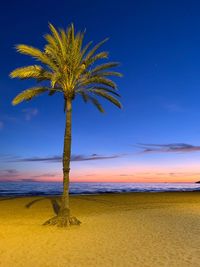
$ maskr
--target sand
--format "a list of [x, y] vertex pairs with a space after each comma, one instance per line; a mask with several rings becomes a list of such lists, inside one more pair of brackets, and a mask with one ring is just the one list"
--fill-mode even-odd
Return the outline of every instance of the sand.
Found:
[[116, 194], [85, 196], [72, 196], [70, 201], [73, 214], [79, 218], [82, 222], [81, 226], [75, 226], [68, 229], [62, 229], [50, 226], [42, 226], [43, 222], [54, 215], [52, 207], [52, 198], [46, 198], [36, 202], [27, 209], [26, 205], [32, 201], [38, 200], [40, 197], [29, 197], [5, 199], [0, 198], [0, 266], [5, 267], [64, 267], [101, 266], [148, 267], [157, 266], [195, 267], [200, 266], [200, 192], [184, 193], [144, 193]]

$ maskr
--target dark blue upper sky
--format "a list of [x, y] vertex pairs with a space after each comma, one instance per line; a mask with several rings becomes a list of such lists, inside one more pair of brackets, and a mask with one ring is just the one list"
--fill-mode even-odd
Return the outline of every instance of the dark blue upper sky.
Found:
[[[87, 180], [86, 176], [95, 175], [99, 173], [117, 180], [117, 176], [130, 176], [130, 180], [139, 171], [142, 178], [151, 180], [160, 172], [166, 179], [177, 180], [193, 171], [193, 178], [199, 176], [200, 170], [198, 170], [200, 134], [200, 2], [196, 1], [89, 1], [40, 1], [36, 0], [27, 2], [21, 1], [7, 2], [1, 3], [0, 16], [1, 29], [0, 93], [0, 153], [2, 158], [0, 168], [3, 176], [9, 175], [18, 178], [24, 173], [35, 170], [40, 171], [39, 176], [58, 175], [60, 164], [44, 162], [6, 162], [5, 157], [31, 158], [36, 157], [51, 157], [62, 154], [64, 124], [63, 103], [62, 98], [56, 96], [52, 97], [42, 96], [28, 103], [24, 103], [16, 107], [11, 107], [11, 100], [20, 91], [33, 85], [34, 81], [29, 82], [8, 79], [9, 72], [15, 68], [34, 63], [30, 58], [17, 54], [14, 48], [14, 44], [23, 43], [42, 48], [44, 44], [43, 35], [48, 32], [48, 21], [56, 26], [65, 28], [69, 23], [74, 22], [76, 29], [87, 29], [85, 40], [97, 42], [107, 37], [111, 38], [103, 47], [110, 52], [110, 59], [121, 62], [120, 71], [125, 75], [118, 82], [124, 108], [120, 111], [105, 102], [107, 114], [103, 115], [97, 112], [92, 105], [86, 105], [78, 99], [74, 104], [73, 125], [73, 154], [87, 156], [94, 154], [108, 157], [117, 156], [112, 159], [74, 162], [72, 166], [75, 178], [80, 176]], [[151, 152], [134, 146], [138, 143], [153, 144], [172, 144], [166, 149], [162, 147], [158, 150], [154, 147]], [[176, 143], [182, 144], [177, 148]]]

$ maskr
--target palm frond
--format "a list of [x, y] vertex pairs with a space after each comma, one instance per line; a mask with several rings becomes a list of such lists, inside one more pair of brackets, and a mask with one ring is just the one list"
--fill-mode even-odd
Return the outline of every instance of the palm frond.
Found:
[[89, 99], [89, 95], [83, 91], [82, 91], [77, 92], [81, 95], [84, 102], [87, 103]]
[[64, 56], [66, 52], [65, 50], [66, 48], [62, 40], [62, 36], [61, 38], [60, 34], [56, 29], [51, 23], [49, 23], [49, 27], [51, 31], [53, 40], [55, 41], [53, 42], [56, 42], [59, 47], [60, 50], [63, 56]]
[[21, 53], [21, 54], [28, 55], [33, 57], [37, 60], [43, 61], [44, 57], [44, 56], [41, 50], [38, 49], [31, 46], [26, 45], [22, 44], [20, 44], [16, 46], [17, 51]]
[[94, 104], [98, 110], [102, 113], [103, 113], [105, 112], [102, 106], [97, 99], [91, 96], [87, 93], [83, 91], [80, 91], [79, 93], [82, 97], [82, 98], [85, 103], [89, 102], [93, 102], [91, 103]]
[[98, 85], [104, 85], [110, 87], [114, 89], [117, 89], [117, 85], [111, 80], [107, 78], [103, 77], [96, 75], [98, 76], [87, 77], [83, 80], [80, 82], [79, 87], [89, 86], [94, 85], [94, 87]]
[[[100, 75], [105, 77], [108, 76], [122, 77], [123, 76], [120, 72], [112, 71], [106, 71], [102, 72], [95, 72], [94, 75]], [[93, 71], [92, 74], [93, 76]]]
[[12, 78], [27, 79], [33, 78], [38, 79], [42, 79], [42, 78], [46, 79], [50, 79], [51, 75], [51, 73], [47, 71], [42, 67], [39, 65], [34, 65], [30, 66], [22, 67], [16, 69], [10, 73], [10, 77]]
[[89, 42], [83, 47], [81, 52], [82, 56], [82, 59], [84, 57], [92, 43], [94, 42], [91, 41]]
[[108, 52], [104, 51], [102, 52], [101, 52], [88, 59], [89, 60], [84, 60], [85, 63], [87, 67], [88, 68], [98, 60], [107, 59], [108, 57]]
[[108, 41], [109, 38], [107, 38], [105, 39], [94, 46], [88, 53], [85, 57], [84, 60], [85, 62], [91, 59], [92, 56], [93, 58], [93, 56], [100, 47], [107, 41]]
[[100, 50], [101, 46], [109, 39], [107, 38], [92, 47], [92, 41], [83, 46], [83, 42], [85, 31], [81, 31], [75, 32], [74, 25], [72, 24], [65, 30], [61, 29], [57, 29], [51, 24], [49, 24], [50, 32], [44, 36], [46, 43], [41, 50], [32, 46], [21, 44], [16, 46], [18, 52], [22, 54], [30, 56], [41, 63], [16, 69], [9, 74], [11, 78], [29, 79], [33, 78], [40, 83], [45, 82], [45, 86], [41, 85], [24, 91], [13, 100], [13, 104], [17, 104], [25, 100], [29, 100], [38, 95], [48, 90], [49, 96], [53, 95], [57, 92], [62, 92], [65, 99], [68, 97], [73, 100], [76, 94], [80, 94], [84, 101], [93, 103], [102, 113], [103, 109], [97, 98], [94, 96], [99, 96], [108, 100], [112, 103], [121, 108], [120, 102], [113, 96], [119, 97], [120, 95], [116, 92], [117, 86], [111, 77], [120, 77], [122, 76], [120, 72], [114, 71], [111, 69], [118, 66], [119, 62], [107, 62], [99, 64], [97, 60], [106, 60], [108, 57], [108, 52]]
[[120, 95], [111, 89], [109, 89], [105, 87], [93, 87], [95, 88], [91, 87], [93, 88], [88, 88], [87, 91], [90, 92], [101, 92], [101, 91], [110, 93], [118, 97], [120, 97]]
[[16, 105], [24, 101], [26, 101], [30, 100], [34, 97], [39, 95], [47, 91], [49, 91], [49, 88], [41, 87], [34, 87], [23, 91], [14, 98], [12, 102], [13, 105]]
[[105, 112], [102, 106], [96, 98], [89, 96], [89, 100], [93, 103], [100, 112], [103, 113]]
[[59, 50], [58, 44], [55, 39], [51, 34], [45, 34], [44, 37], [47, 42], [48, 46], [49, 45], [56, 50]]
[[94, 94], [102, 97], [109, 101], [115, 105], [119, 108], [121, 109], [122, 107], [121, 103], [114, 97], [107, 93], [102, 91], [97, 91], [99, 92], [95, 91], [97, 92], [94, 91]]
[[40, 50], [31, 46], [25, 45], [23, 44], [21, 44], [16, 46], [17, 51], [22, 54], [31, 56], [32, 57], [41, 62], [49, 67], [53, 69], [56, 69], [57, 67], [51, 59], [45, 54]]
[[110, 62], [106, 63], [100, 64], [99, 65], [92, 69], [92, 71], [93, 73], [102, 71], [113, 68], [114, 67], [115, 67], [119, 66], [119, 62]]

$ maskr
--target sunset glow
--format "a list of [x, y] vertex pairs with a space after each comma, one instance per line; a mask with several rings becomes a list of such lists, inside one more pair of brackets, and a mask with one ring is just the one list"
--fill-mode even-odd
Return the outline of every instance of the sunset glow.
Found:
[[[155, 166], [129, 165], [116, 167], [113, 161], [110, 166], [104, 167], [91, 167], [87, 162], [86, 166], [79, 164], [72, 164], [71, 179], [72, 182], [142, 182], [146, 183], [163, 182], [170, 182], [174, 183], [179, 182], [194, 182], [199, 180], [200, 175], [199, 168], [198, 164], [190, 166], [190, 165], [183, 167], [181, 165], [172, 167], [164, 166], [161, 169]], [[29, 171], [27, 165], [27, 170], [22, 171], [18, 171], [13, 169], [2, 171], [0, 178], [0, 181], [32, 181], [55, 182], [62, 182], [62, 171], [59, 170], [60, 166], [55, 169], [46, 169], [46, 165], [42, 171], [35, 170]]]
[[[196, 18], [196, 9], [192, 9], [190, 14], [182, 10], [187, 10], [186, 5], [181, 6], [182, 11], [159, 3], [155, 11], [147, 0], [145, 6], [135, 3], [131, 3], [126, 6], [115, 4], [115, 12], [111, 12], [113, 5], [108, 4], [105, 16], [111, 13], [112, 19], [101, 21], [84, 6], [85, 12], [81, 12], [76, 16], [75, 25], [78, 29], [87, 29], [86, 41], [93, 40], [95, 44], [107, 36], [111, 37], [104, 48], [111, 52], [108, 60], [121, 62], [119, 70], [125, 76], [117, 81], [123, 109], [119, 110], [103, 100], [101, 102], [107, 113], [102, 115], [91, 105], [85, 105], [78, 96], [73, 104], [71, 181], [150, 182], [192, 182], [200, 180], [200, 107], [199, 103], [200, 95], [200, 82], [199, 78], [200, 62], [200, 55], [199, 51], [200, 43], [199, 34], [200, 22]], [[51, 97], [45, 95], [37, 97], [32, 101], [23, 103], [15, 107], [11, 106], [12, 99], [24, 89], [33, 86], [33, 81], [22, 81], [9, 79], [8, 74], [16, 67], [35, 63], [32, 59], [22, 55], [18, 55], [13, 48], [15, 44], [20, 43], [31, 44], [41, 48], [44, 44], [43, 34], [48, 30], [47, 22], [52, 20], [57, 27], [67, 25], [74, 19], [67, 6], [63, 8], [65, 15], [44, 17], [42, 13], [37, 16], [38, 28], [23, 21], [35, 18], [34, 7], [31, 3], [30, 14], [23, 12], [24, 16], [19, 16], [21, 11], [17, 5], [11, 10], [5, 5], [10, 14], [0, 18], [5, 26], [1, 34], [3, 40], [6, 40], [1, 60], [0, 101], [0, 181], [38, 180], [47, 181], [62, 181], [61, 157], [63, 152], [63, 138], [65, 123], [65, 116], [63, 112], [63, 99], [58, 95]], [[19, 26], [13, 30], [13, 21], [17, 21]], [[39, 14], [46, 6], [41, 7]], [[12, 22], [6, 17], [12, 17]], [[124, 45], [122, 40], [127, 40]]]

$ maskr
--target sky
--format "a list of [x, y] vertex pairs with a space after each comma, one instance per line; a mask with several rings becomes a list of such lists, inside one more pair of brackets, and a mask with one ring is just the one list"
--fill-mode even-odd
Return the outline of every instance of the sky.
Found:
[[62, 175], [61, 154], [62, 156], [65, 119], [63, 108], [63, 99], [59, 96], [49, 97], [45, 95], [36, 98], [30, 102], [12, 106], [11, 101], [19, 92], [34, 85], [34, 81], [10, 80], [9, 73], [15, 68], [36, 63], [33, 59], [16, 53], [14, 48], [16, 44], [22, 43], [41, 48], [46, 44], [43, 37], [48, 31], [48, 21], [58, 27], [66, 28], [72, 21], [78, 30], [86, 30], [85, 41], [99, 42], [106, 37], [110, 38], [103, 48], [110, 53], [110, 60], [122, 62], [119, 68], [124, 77], [116, 80], [124, 109], [120, 110], [108, 103], [102, 102], [106, 110], [106, 114], [99, 113], [92, 105], [83, 103], [78, 97], [73, 104], [73, 113], [71, 181], [108, 182], [192, 182], [200, 180], [200, 16], [200, 1], [146, 1], [142, 0], [138, 1], [85, 1], [29, 1], [28, 4], [19, 0], [11, 4], [7, 1], [2, 2], [0, 11], [1, 35], [0, 49], [1, 53], [0, 68], [0, 181], [61, 181]]

